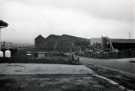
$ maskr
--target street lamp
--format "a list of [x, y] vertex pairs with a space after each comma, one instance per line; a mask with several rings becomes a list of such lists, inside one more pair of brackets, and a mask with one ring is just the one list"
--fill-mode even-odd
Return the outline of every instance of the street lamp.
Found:
[[2, 31], [1, 33], [2, 28], [8, 27], [8, 23], [4, 22], [6, 21], [0, 20], [0, 50], [1, 50], [2, 38], [1, 40], [2, 36]]

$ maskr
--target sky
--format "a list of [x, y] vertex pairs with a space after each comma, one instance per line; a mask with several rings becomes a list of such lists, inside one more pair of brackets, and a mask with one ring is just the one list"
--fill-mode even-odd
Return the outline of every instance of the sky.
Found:
[[130, 35], [132, 37], [130, 38], [135, 38], [134, 32], [135, 30], [135, 1], [133, 0], [0, 0], [0, 19], [1, 19], [9, 23], [9, 27], [2, 29], [2, 40], [4, 41], [8, 41], [18, 43], [34, 43], [34, 38], [40, 34], [41, 34], [45, 37], [46, 37], [51, 34], [59, 34], [57, 35], [67, 34], [76, 36], [80, 37], [89, 38], [105, 36], [107, 36], [111, 38], [129, 38]]

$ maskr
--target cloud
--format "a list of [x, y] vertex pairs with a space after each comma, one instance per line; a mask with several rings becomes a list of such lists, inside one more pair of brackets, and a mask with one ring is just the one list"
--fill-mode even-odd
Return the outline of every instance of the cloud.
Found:
[[[111, 3], [109, 2], [105, 3], [106, 0], [102, 0], [103, 4], [97, 0], [72, 0], [74, 1], [68, 0], [57, 0], [57, 2], [52, 0], [44, 0], [40, 1], [36, 0], [19, 0], [21, 1], [17, 0], [9, 1], [11, 0], [7, 0], [3, 2], [1, 12], [2, 10], [2, 14], [1, 17], [7, 21], [8, 21], [10, 25], [7, 29], [7, 31], [3, 31], [3, 38], [4, 40], [28, 43], [32, 43], [34, 42], [34, 38], [39, 34], [44, 34], [42, 35], [47, 36], [50, 34], [71, 34], [77, 36], [90, 38], [93, 37], [99, 37], [103, 35], [104, 34], [110, 37], [125, 38], [127, 38], [129, 32], [133, 32], [133, 23], [132, 18], [129, 13], [128, 15], [127, 13], [130, 8], [131, 7], [126, 4], [127, 0], [123, 0], [124, 4], [124, 5], [120, 3], [122, 1], [120, 0], [116, 3], [116, 0], [112, 1]], [[114, 8], [114, 4], [117, 4], [115, 6]]]
[[128, 21], [132, 21], [134, 20], [133, 11], [133, 10], [135, 6], [134, 0], [15, 0], [13, 1], [19, 2], [30, 5], [34, 5], [45, 6], [47, 5], [56, 7], [57, 8], [65, 8], [78, 9], [84, 11], [86, 11], [88, 13], [93, 14], [93, 16], [95, 16], [105, 18], [109, 18], [121, 20]]

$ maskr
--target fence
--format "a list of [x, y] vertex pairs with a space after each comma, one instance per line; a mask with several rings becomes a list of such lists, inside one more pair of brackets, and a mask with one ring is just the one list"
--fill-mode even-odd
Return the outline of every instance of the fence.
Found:
[[107, 59], [112, 58], [131, 58], [135, 57], [135, 50], [128, 49], [130, 50], [122, 50], [118, 52], [85, 52], [84, 55], [81, 56], [83, 56], [97, 58], [104, 58], [106, 59], [109, 58]]

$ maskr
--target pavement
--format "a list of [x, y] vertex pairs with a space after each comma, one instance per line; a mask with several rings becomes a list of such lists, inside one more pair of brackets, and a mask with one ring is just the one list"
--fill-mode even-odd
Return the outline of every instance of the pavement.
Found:
[[22, 75], [26, 74], [24, 75], [40, 74], [45, 74], [43, 75], [48, 74], [74, 74], [72, 75], [77, 74], [79, 75], [84, 74], [82, 75], [89, 74], [94, 74], [94, 72], [90, 69], [83, 65], [74, 65], [58, 64], [30, 64], [20, 63], [22, 64], [18, 63], [13, 63], [7, 64], [9, 63], [2, 63], [4, 64], [0, 64], [0, 76], [1, 74], [10, 75]]

